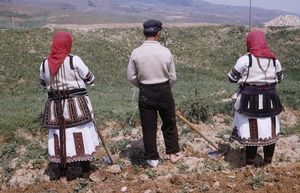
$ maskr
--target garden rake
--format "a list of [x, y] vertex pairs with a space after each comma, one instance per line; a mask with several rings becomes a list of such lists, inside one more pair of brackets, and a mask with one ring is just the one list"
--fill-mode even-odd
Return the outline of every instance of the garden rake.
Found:
[[210, 144], [218, 151], [213, 151], [211, 150], [208, 154], [209, 157], [212, 158], [219, 158], [223, 156], [226, 152], [227, 151], [221, 151], [215, 143], [214, 143], [209, 139], [199, 130], [190, 122], [186, 119], [180, 114], [177, 111], [176, 116], [179, 118], [189, 126], [195, 131]]

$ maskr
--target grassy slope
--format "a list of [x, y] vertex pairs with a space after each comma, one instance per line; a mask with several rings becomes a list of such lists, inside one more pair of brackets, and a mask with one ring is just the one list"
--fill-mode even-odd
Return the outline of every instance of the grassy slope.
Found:
[[[162, 43], [170, 49], [174, 56], [176, 64], [178, 80], [173, 90], [177, 108], [184, 112], [191, 119], [208, 120], [210, 113], [230, 113], [230, 102], [221, 102], [221, 100], [230, 98], [235, 89], [236, 85], [228, 83], [227, 74], [239, 57], [246, 53], [245, 38], [248, 28], [237, 26], [214, 27], [164, 28], [163, 32]], [[35, 131], [40, 128], [44, 105], [47, 95], [39, 84], [39, 67], [43, 58], [49, 55], [52, 39], [55, 32], [47, 29], [31, 29], [33, 30], [0, 31], [0, 51], [0, 130], [1, 134], [10, 139], [14, 138], [14, 132], [19, 128]], [[96, 77], [95, 86], [87, 88], [94, 108], [95, 116], [99, 124], [106, 120], [115, 120], [124, 124], [133, 123], [138, 120], [137, 98], [138, 90], [129, 84], [126, 78], [126, 70], [131, 51], [142, 43], [144, 39], [140, 28], [133, 28], [129, 29], [104, 29], [86, 32], [70, 31], [73, 37], [74, 43], [72, 53], [80, 56]], [[285, 80], [277, 87], [283, 104], [298, 110], [300, 106], [299, 75], [299, 29], [287, 30], [283, 28], [268, 29], [267, 38], [271, 50], [276, 53], [284, 68], [285, 74]], [[37, 51], [32, 53], [31, 49]]]

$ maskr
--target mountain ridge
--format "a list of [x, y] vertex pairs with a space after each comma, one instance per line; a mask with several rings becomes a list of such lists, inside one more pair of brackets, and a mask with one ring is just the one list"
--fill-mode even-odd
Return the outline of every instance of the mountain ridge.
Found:
[[[60, 0], [43, 0], [42, 2], [39, 0], [0, 0], [0, 1], [6, 5], [15, 6], [23, 6], [24, 10], [27, 8], [41, 8], [41, 14], [45, 14], [42, 23], [45, 24], [51, 23], [56, 24], [82, 24], [86, 23], [90, 24], [103, 23], [139, 23], [151, 18], [158, 19], [166, 23], [205, 23], [222, 24], [245, 25], [249, 25], [249, 7], [239, 6], [229, 6], [212, 4], [201, 0], [151, 0], [153, 1], [145, 0]], [[252, 11], [252, 25], [261, 25], [281, 15], [291, 14], [287, 12], [274, 10], [267, 10], [253, 7], [251, 13]], [[18, 13], [18, 11], [4, 10], [0, 9], [1, 17], [5, 12], [8, 16], [12, 16]], [[62, 18], [61, 15], [72, 15], [73, 18]], [[26, 20], [33, 17], [31, 14], [24, 16]], [[52, 20], [48, 19], [46, 15], [51, 15]], [[50, 12], [56, 12], [56, 19], [53, 19], [54, 13]], [[79, 16], [74, 16], [77, 14], [82, 14]], [[6, 12], [10, 11], [10, 15]]]

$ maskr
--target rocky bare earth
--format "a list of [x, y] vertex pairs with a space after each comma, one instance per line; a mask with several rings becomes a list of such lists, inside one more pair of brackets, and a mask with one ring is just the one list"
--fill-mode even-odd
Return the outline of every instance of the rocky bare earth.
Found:
[[[140, 166], [139, 162], [141, 158], [143, 150], [141, 127], [137, 125], [128, 132], [124, 129], [115, 132], [116, 128], [120, 128], [119, 123], [113, 122], [108, 122], [102, 132], [107, 142], [111, 145], [116, 144], [121, 141], [127, 140], [131, 141], [126, 147], [120, 151], [113, 152], [117, 159], [117, 164], [111, 165], [103, 164], [102, 160], [107, 157], [104, 147], [98, 152], [97, 159], [93, 161], [96, 171], [90, 176], [90, 180], [85, 180], [79, 179], [71, 181], [65, 185], [54, 179], [55, 172], [51, 168], [49, 163], [45, 162], [44, 167], [38, 169], [30, 162], [19, 167], [6, 185], [2, 183], [0, 192], [57, 192], [61, 193], [76, 192], [119, 192], [142, 193], [169, 192], [239, 192], [254, 192], [258, 193], [273, 192], [275, 193], [284, 192], [294, 193], [299, 192], [300, 184], [300, 142], [298, 134], [289, 136], [282, 135], [276, 145], [276, 149], [272, 166], [266, 168], [259, 166], [262, 162], [263, 155], [261, 147], [257, 156], [256, 167], [248, 169], [244, 168], [245, 162], [245, 153], [244, 148], [237, 143], [229, 140], [229, 134], [227, 131], [231, 129], [231, 125], [227, 122], [232, 118], [228, 115], [217, 115], [212, 118], [214, 123], [212, 124], [199, 123], [194, 125], [223, 150], [227, 152], [221, 158], [212, 158], [208, 156], [209, 152], [213, 148], [202, 138], [195, 132], [178, 119], [178, 124], [180, 140], [180, 146], [185, 157], [176, 164], [171, 164], [165, 152], [162, 134], [160, 128], [158, 131], [158, 147], [161, 158], [157, 171], [146, 169]], [[281, 126], [286, 125], [291, 126], [297, 123], [300, 114], [300, 110], [296, 111], [287, 108], [284, 112], [280, 114]], [[24, 150], [20, 148], [20, 159]], [[47, 136], [45, 134], [45, 146]]]

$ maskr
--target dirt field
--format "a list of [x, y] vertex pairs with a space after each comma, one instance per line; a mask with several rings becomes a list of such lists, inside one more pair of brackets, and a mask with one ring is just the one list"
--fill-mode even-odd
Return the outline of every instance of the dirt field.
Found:
[[[220, 159], [210, 158], [207, 153], [214, 148], [195, 132], [178, 119], [178, 125], [180, 133], [180, 145], [185, 156], [183, 159], [175, 164], [171, 164], [166, 154], [164, 154], [164, 146], [161, 131], [158, 132], [158, 145], [161, 158], [157, 171], [141, 167], [140, 161], [142, 158], [143, 147], [141, 131], [140, 127], [133, 128], [130, 132], [118, 131], [118, 135], [112, 135], [113, 131], [121, 126], [117, 123], [108, 123], [102, 134], [110, 145], [126, 139], [131, 141], [122, 151], [114, 152], [118, 162], [114, 165], [104, 164], [102, 158], [108, 158], [103, 146], [98, 154], [97, 159], [92, 163], [96, 170], [90, 177], [90, 181], [81, 179], [70, 181], [67, 186], [54, 179], [57, 175], [50, 164], [45, 163], [44, 168], [38, 170], [34, 169], [30, 162], [17, 171], [10, 181], [11, 187], [2, 187], [3, 192], [121, 192], [143, 192], [147, 193], [156, 192], [254, 192], [285, 192], [290, 193], [295, 192], [299, 192], [300, 184], [300, 145], [299, 136], [295, 136], [281, 137], [276, 146], [273, 165], [265, 168], [260, 166], [263, 160], [262, 149], [259, 148], [259, 154], [254, 168], [244, 168], [245, 163], [244, 154], [244, 148], [237, 143], [230, 141], [228, 131], [232, 127], [226, 122], [232, 117], [226, 117], [222, 115], [218, 115], [213, 118], [214, 124], [202, 124], [196, 125], [206, 136], [219, 145], [219, 148], [227, 152]], [[300, 111], [292, 111], [287, 109], [280, 116], [282, 124], [294, 124], [300, 116]]]
[[[232, 116], [216, 115], [210, 124], [199, 123], [196, 127], [202, 131], [207, 137], [217, 144], [222, 151], [226, 152], [221, 158], [210, 158], [208, 154], [213, 148], [209, 143], [178, 119], [180, 146], [185, 157], [175, 164], [171, 164], [165, 152], [161, 130], [158, 130], [158, 146], [161, 159], [157, 171], [141, 167], [141, 162], [143, 150], [141, 127], [138, 126], [128, 131], [118, 123], [108, 122], [101, 132], [109, 145], [125, 140], [130, 140], [129, 144], [123, 150], [113, 152], [117, 159], [117, 164], [112, 165], [104, 163], [103, 159], [108, 159], [105, 150], [102, 145], [93, 164], [96, 171], [91, 175], [89, 180], [78, 179], [71, 181], [66, 185], [59, 182], [53, 165], [46, 162], [43, 168], [36, 170], [31, 161], [19, 168], [9, 181], [9, 186], [1, 185], [1, 192], [24, 192], [28, 193], [35, 192], [60, 192], [64, 193], [73, 192], [122, 192], [143, 193], [166, 192], [216, 192], [225, 193], [229, 192], [288, 193], [294, 193], [299, 192], [300, 186], [300, 143], [299, 134], [290, 136], [282, 135], [276, 145], [275, 153], [272, 165], [268, 167], [261, 167], [263, 160], [262, 147], [259, 150], [254, 168], [245, 168], [245, 149], [237, 143], [229, 140]], [[58, 26], [50, 25], [44, 26], [50, 28], [61, 27], [65, 28], [87, 30], [98, 28], [133, 27], [141, 27], [142, 24], [119, 25], [115, 24], [102, 25], [76, 26], [72, 25]], [[294, 111], [287, 109], [280, 114], [281, 125], [290, 126], [296, 124], [300, 116], [300, 111]], [[21, 133], [19, 134], [29, 139], [35, 139], [38, 134], [34, 137], [28, 134]], [[180, 27], [187, 26], [194, 24], [176, 24]], [[18, 150], [21, 155], [26, 151], [22, 148]], [[19, 161], [17, 157], [11, 164], [12, 166]], [[0, 167], [0, 178], [3, 170]], [[47, 135], [43, 136], [46, 142]], [[201, 26], [210, 24], [197, 24]]]

